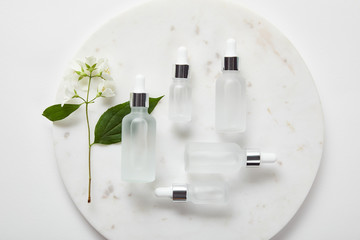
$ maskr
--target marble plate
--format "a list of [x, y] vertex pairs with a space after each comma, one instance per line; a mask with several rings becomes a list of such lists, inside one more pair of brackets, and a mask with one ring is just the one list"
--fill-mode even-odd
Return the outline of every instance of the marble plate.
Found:
[[[85, 42], [74, 58], [83, 58], [91, 55], [108, 58], [112, 75], [116, 81], [117, 95], [111, 100], [102, 99], [90, 106], [90, 119], [92, 131], [98, 118], [109, 107], [128, 100], [135, 74], [142, 73], [147, 77], [147, 88], [152, 97], [166, 95], [152, 114], [157, 119], [157, 180], [149, 184], [127, 184], [120, 179], [121, 143], [108, 146], [94, 145], [92, 152], [92, 171], [93, 179], [92, 204], [87, 204], [87, 133], [84, 108], [78, 111], [65, 120], [54, 124], [53, 135], [58, 166], [65, 185], [76, 206], [93, 227], [108, 239], [237, 239], [269, 239], [285, 226], [302, 204], [314, 180], [321, 159], [324, 127], [321, 105], [315, 85], [305, 64], [293, 46], [277, 29], [262, 18], [231, 1], [223, 0], [156, 0], [138, 6], [122, 13], [99, 29]], [[193, 180], [184, 173], [183, 152], [187, 141], [235, 141], [243, 147], [256, 147], [277, 153], [279, 161], [276, 165], [255, 169], [242, 169], [239, 173], [223, 176], [230, 186], [231, 202], [226, 206], [196, 205], [189, 203], [181, 204], [155, 198], [152, 191], [155, 187]], [[218, 135], [214, 130], [214, 93], [215, 81], [221, 72], [221, 62], [226, 40], [230, 36], [237, 40], [241, 71], [247, 81], [248, 115], [248, 128], [245, 134], [237, 136]], [[171, 124], [168, 119], [168, 89], [171, 82], [172, 65], [176, 57], [176, 50], [181, 44], [188, 48], [191, 67], [191, 83], [193, 90], [193, 122], [182, 128]], [[57, 99], [62, 99], [61, 87]]]

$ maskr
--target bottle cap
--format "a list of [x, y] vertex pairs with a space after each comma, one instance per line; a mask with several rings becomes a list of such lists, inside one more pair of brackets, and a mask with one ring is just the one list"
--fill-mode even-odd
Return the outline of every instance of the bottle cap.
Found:
[[226, 48], [225, 57], [235, 57], [237, 56], [236, 51], [236, 41], [233, 39], [231, 38], [227, 40], [227, 44]]
[[133, 92], [136, 93], [145, 93], [145, 77], [143, 75], [139, 74], [137, 74], [135, 80], [135, 84]]
[[276, 162], [276, 154], [272, 153], [261, 153], [260, 151], [256, 150], [247, 150], [246, 153], [246, 158], [247, 156], [246, 162], [246, 166], [249, 167], [257, 167], [261, 165], [262, 164], [272, 164]]
[[180, 64], [181, 66], [181, 64], [186, 65], [188, 64], [187, 57], [187, 48], [183, 46], [182, 46], [178, 48], [177, 56], [177, 60], [176, 64]]
[[178, 48], [177, 59], [175, 66], [175, 78], [188, 78], [189, 72], [189, 66], [187, 58], [187, 49], [184, 47], [182, 46]]
[[171, 198], [173, 201], [178, 202], [186, 202], [187, 200], [187, 195], [188, 189], [186, 184], [173, 184], [172, 187], [164, 187], [156, 188], [155, 191], [155, 195], [158, 197], [164, 197]]
[[238, 70], [238, 58], [236, 52], [236, 41], [233, 39], [231, 38], [227, 40], [227, 45], [225, 54], [224, 59], [224, 70]]
[[133, 92], [130, 95], [130, 107], [149, 107], [149, 100], [148, 93], [146, 93], [145, 88], [145, 78], [143, 75], [139, 74], [138, 74], [135, 79], [135, 84]]

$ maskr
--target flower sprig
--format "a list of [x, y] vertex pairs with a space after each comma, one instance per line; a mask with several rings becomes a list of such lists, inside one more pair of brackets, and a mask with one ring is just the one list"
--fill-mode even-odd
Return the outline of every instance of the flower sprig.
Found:
[[[89, 104], [95, 103], [95, 100], [100, 97], [104, 97], [106, 98], [115, 96], [115, 85], [110, 73], [107, 60], [103, 59], [97, 59], [92, 56], [90, 57], [86, 57], [84, 61], [77, 60], [75, 65], [65, 77], [64, 88], [65, 86], [64, 97], [61, 106], [57, 105], [54, 105], [46, 109], [43, 114], [44, 116], [53, 121], [59, 120], [63, 119], [78, 109], [81, 105], [85, 104], [85, 109], [88, 137], [88, 202], [91, 203], [91, 148], [94, 143], [91, 143], [91, 136], [89, 116]], [[79, 104], [66, 104], [73, 99], [78, 99], [82, 102]], [[91, 97], [90, 94], [92, 89], [96, 89], [96, 95]], [[58, 118], [54, 119], [50, 118], [57, 114]]]
[[[85, 105], [85, 110], [87, 127], [88, 157], [88, 204], [91, 200], [91, 149], [94, 144], [111, 144], [121, 142], [121, 120], [131, 111], [129, 101], [117, 105], [110, 108], [101, 115], [95, 127], [94, 134], [94, 139], [91, 144], [91, 135], [88, 109], [90, 104], [93, 104], [97, 98], [107, 98], [115, 96], [115, 84], [110, 74], [107, 60], [103, 59], [97, 59], [94, 57], [88, 57], [83, 61], [78, 61], [64, 78], [64, 97], [62, 103], [53, 105], [44, 110], [43, 115], [48, 119], [54, 122], [64, 119], [81, 107], [80, 106]], [[149, 105], [148, 112], [151, 113], [163, 96], [156, 98], [149, 98]], [[68, 103], [76, 100], [81, 103]]]
[[[80, 98], [86, 105], [86, 102], [90, 103], [94, 103], [94, 100], [99, 97], [113, 97], [115, 94], [115, 85], [113, 79], [110, 75], [110, 73], [107, 61], [108, 60], [102, 59], [97, 60], [95, 57], [87, 57], [84, 62], [80, 61], [76, 61], [77, 64], [65, 78], [65, 95], [62, 103], [62, 107], [66, 103], [75, 98]], [[89, 100], [88, 96], [90, 92], [90, 85], [93, 81], [97, 87], [97, 94], [93, 99]], [[86, 98], [77, 92], [86, 92]]]

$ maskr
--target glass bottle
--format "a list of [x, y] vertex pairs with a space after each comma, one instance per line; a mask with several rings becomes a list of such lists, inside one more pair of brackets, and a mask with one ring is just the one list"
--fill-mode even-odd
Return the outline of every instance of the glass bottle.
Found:
[[187, 59], [187, 49], [184, 47], [179, 47], [178, 52], [177, 61], [175, 65], [175, 72], [173, 80], [169, 90], [169, 119], [174, 122], [181, 123], [185, 123], [191, 121], [191, 90], [188, 77], [189, 75], [189, 65]]
[[246, 103], [245, 80], [238, 71], [238, 58], [236, 52], [236, 43], [234, 39], [228, 39], [226, 53], [224, 59], [224, 67], [221, 76], [217, 79], [216, 84], [215, 111], [215, 127], [218, 132], [229, 133], [240, 133], [245, 131], [246, 127]]
[[151, 182], [155, 180], [156, 163], [155, 154], [156, 128], [156, 120], [148, 113], [149, 101], [148, 93], [145, 92], [145, 78], [141, 75], [137, 75], [135, 89], [130, 95], [130, 102], [131, 112], [122, 119], [122, 151], [121, 172], [122, 180], [130, 182]]
[[205, 183], [180, 184], [174, 184], [170, 187], [161, 187], [155, 189], [155, 195], [158, 197], [163, 197], [172, 199], [175, 202], [188, 202], [186, 201], [192, 202], [196, 204], [222, 204], [227, 203], [229, 199], [228, 192], [228, 187], [226, 183], [220, 182], [204, 184]]
[[204, 173], [208, 174], [215, 173], [221, 173], [226, 174], [238, 171], [242, 166], [251, 167], [256, 167], [265, 164], [271, 164], [276, 162], [276, 155], [272, 153], [263, 153], [258, 150], [242, 149], [235, 143], [188, 143], [185, 148], [185, 170], [190, 173]]

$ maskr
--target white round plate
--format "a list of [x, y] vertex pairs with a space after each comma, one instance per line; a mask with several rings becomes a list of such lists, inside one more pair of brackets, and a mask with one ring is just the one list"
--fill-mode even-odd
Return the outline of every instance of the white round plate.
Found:
[[[147, 89], [152, 97], [165, 95], [153, 113], [157, 121], [157, 180], [149, 184], [129, 184], [122, 181], [120, 176], [121, 144], [108, 145], [94, 145], [92, 149], [92, 203], [87, 203], [88, 170], [87, 155], [87, 132], [84, 106], [65, 120], [54, 123], [54, 140], [59, 169], [67, 189], [76, 206], [93, 227], [108, 239], [188, 239], [269, 239], [284, 227], [297, 211], [311, 188], [321, 160], [324, 127], [321, 104], [310, 73], [299, 55], [291, 44], [277, 29], [262, 18], [245, 9], [234, 2], [225, 0], [154, 0], [122, 13], [99, 29], [81, 48], [74, 59], [82, 59], [87, 56], [103, 57], [109, 60], [111, 74], [116, 81], [117, 95], [112, 100], [100, 99], [90, 106], [90, 118], [92, 135], [98, 118], [107, 108], [128, 100], [135, 75], [142, 72], [147, 78]], [[277, 153], [278, 161], [276, 165], [255, 169], [242, 169], [238, 173], [223, 176], [230, 186], [231, 201], [228, 206], [196, 205], [189, 203], [181, 204], [157, 198], [153, 195], [153, 188], [192, 180], [184, 172], [183, 156], [185, 143], [191, 141], [235, 141], [243, 147], [257, 148]], [[245, 134], [238, 136], [221, 136], [214, 131], [214, 94], [215, 81], [221, 72], [222, 61], [226, 40], [231, 37], [237, 40], [241, 71], [247, 82], [248, 114], [248, 127]], [[172, 79], [172, 65], [176, 58], [176, 50], [181, 44], [188, 48], [191, 67], [191, 83], [193, 91], [193, 121], [184, 127], [174, 126], [168, 119], [168, 89]], [[59, 89], [58, 99], [62, 99], [64, 93]]]

